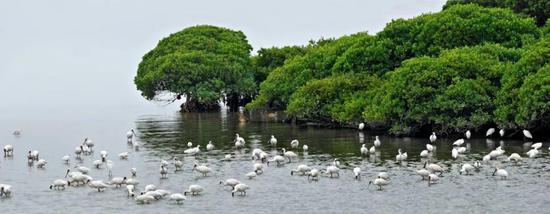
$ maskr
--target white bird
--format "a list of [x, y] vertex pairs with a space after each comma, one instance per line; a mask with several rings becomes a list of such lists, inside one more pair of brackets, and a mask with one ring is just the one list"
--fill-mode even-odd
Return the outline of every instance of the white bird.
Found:
[[68, 164], [70, 160], [70, 156], [68, 155], [66, 155], [61, 158], [62, 159], [64, 163]]
[[114, 185], [116, 186], [114, 187], [121, 187], [123, 183], [124, 184], [125, 184], [127, 179], [126, 177], [116, 177], [112, 178], [112, 179], [109, 184]]
[[47, 161], [43, 159], [39, 159], [41, 160], [38, 160], [36, 167], [37, 165], [37, 168], [43, 168], [47, 163]]
[[9, 145], [5, 145], [3, 149], [4, 153], [4, 157], [13, 156], [13, 146], [8, 144]]
[[303, 150], [304, 152], [308, 151], [308, 145], [303, 145]]
[[92, 151], [94, 146], [95, 146], [94, 142], [90, 139], [86, 138], [84, 142], [84, 143], [86, 146], [87, 147], [88, 147], [90, 151]]
[[187, 145], [187, 147], [191, 148], [193, 146], [192, 142], [188, 142]]
[[103, 163], [101, 160], [96, 160], [92, 162], [92, 164], [95, 168], [99, 169]]
[[280, 165], [285, 163], [285, 158], [283, 156], [279, 155], [275, 155], [272, 159], [267, 161], [267, 165], [269, 166], [269, 163], [272, 162], [276, 162], [277, 166], [281, 166]]
[[250, 179], [251, 179], [257, 176], [257, 173], [253, 171], [251, 172], [250, 172], [244, 175], [247, 177]]
[[54, 180], [52, 184], [51, 184], [49, 188], [51, 189], [56, 188], [54, 189], [60, 190], [62, 188], [63, 191], [65, 188], [65, 186], [69, 186], [70, 184], [71, 183], [67, 181], [62, 179], [57, 179], [55, 180]]
[[332, 179], [333, 175], [334, 174], [335, 174], [339, 177], [340, 177], [339, 174], [339, 170], [341, 170], [337, 167], [333, 165], [326, 167], [326, 170], [321, 170], [321, 173], [328, 174], [329, 174]]
[[437, 136], [436, 136], [435, 132], [432, 132], [432, 133], [429, 138], [430, 142], [432, 142], [432, 143], [436, 141], [437, 140]]
[[12, 192], [12, 186], [10, 185], [4, 184], [0, 184], [0, 197], [10, 197]]
[[100, 152], [101, 160], [102, 162], [106, 162], [106, 159], [108, 155], [107, 151], [103, 151], [105, 150], [101, 151]]
[[369, 153], [373, 154], [374, 152], [375, 154], [376, 150], [375, 146], [373, 146], [369, 149]]
[[128, 139], [129, 138], [133, 138], [135, 136], [135, 132], [134, 129], [129, 130], [126, 134]]
[[421, 155], [419, 156], [424, 158], [429, 156], [429, 154], [428, 150], [422, 150], [420, 154]]
[[358, 128], [359, 130], [363, 130], [365, 126], [365, 124], [361, 122], [361, 123], [358, 124]]
[[458, 158], [459, 153], [457, 149], [455, 148], [453, 148], [451, 153], [453, 158], [455, 159]]
[[471, 135], [471, 134], [470, 130], [467, 130], [465, 134], [466, 139], [470, 139]]
[[161, 159], [160, 164], [162, 166], [167, 167], [169, 165], [168, 161], [167, 161], [163, 159]]
[[429, 152], [433, 152], [435, 149], [435, 147], [434, 146], [430, 144], [426, 144], [426, 148]]
[[517, 153], [513, 153], [508, 157], [508, 161], [511, 161], [518, 162], [522, 161], [522, 157]]
[[155, 200], [155, 198], [154, 197], [149, 195], [143, 194], [144, 195], [140, 195], [135, 198], [135, 201], [138, 203], [145, 204], [149, 204], [150, 202]]
[[540, 149], [542, 146], [542, 142], [538, 142], [538, 143], [533, 144], [532, 143], [531, 148], [537, 149]]
[[505, 133], [505, 130], [504, 129], [500, 129], [499, 131], [499, 135], [502, 137], [504, 137]]
[[192, 195], [200, 194], [200, 193], [204, 191], [204, 188], [202, 186], [198, 185], [190, 185], [187, 191], [184, 192], [184, 195], [186, 195], [190, 193]]
[[229, 179], [228, 179], [224, 181], [220, 181], [219, 184], [223, 184], [224, 186], [228, 186], [232, 187], [233, 190], [234, 188], [237, 184], [241, 183], [241, 182], [235, 179], [231, 178]]
[[438, 176], [435, 174], [429, 174], [428, 177], [428, 182], [429, 186], [433, 184], [439, 180], [439, 176]]
[[425, 162], [424, 167], [424, 168], [428, 170], [432, 173], [438, 172], [441, 175], [444, 171], [444, 170], [440, 165], [432, 163]]
[[172, 194], [170, 197], [170, 200], [176, 201], [177, 204], [179, 204], [183, 201], [186, 200], [186, 197], [183, 195], [179, 193], [174, 193], [176, 194]]
[[355, 179], [360, 180], [361, 174], [361, 168], [359, 167], [355, 167], [353, 170], [353, 174], [354, 172]]
[[203, 176], [207, 176], [208, 173], [212, 172], [212, 169], [204, 165], [197, 166], [199, 165], [195, 164], [194, 163], [193, 170], [196, 171], [200, 172]]
[[171, 194], [171, 192], [163, 189], [159, 189], [154, 191], [161, 196], [159, 197], [162, 198], [166, 197], [166, 196]]
[[381, 145], [381, 141], [379, 140], [379, 136], [375, 136], [374, 146], [377, 147], [379, 147]]
[[119, 154], [118, 153], [119, 158], [123, 160], [127, 160], [129, 156], [129, 153], [127, 152], [123, 152]]
[[277, 144], [277, 139], [273, 136], [275, 135], [271, 135], [271, 137], [269, 141], [269, 143], [273, 146]]
[[131, 168], [130, 171], [132, 175], [132, 176], [136, 176], [137, 174], [137, 169], [135, 168]]
[[291, 146], [291, 148], [297, 148], [299, 145], [299, 141], [297, 139], [293, 139], [295, 140], [292, 140], [290, 144]]
[[77, 158], [80, 158], [82, 153], [82, 146], [78, 146], [80, 147], [76, 147], [74, 151], [75, 154]]
[[524, 129], [523, 131], [523, 135], [527, 138], [532, 139], [533, 137], [531, 133], [530, 132], [530, 131]]
[[232, 157], [232, 155], [230, 154], [226, 154], [224, 158], [224, 160], [229, 161]]
[[135, 191], [135, 186], [133, 185], [128, 185], [126, 186], [127, 190], [127, 197], [133, 197], [135, 196], [134, 189]]
[[162, 165], [161, 164], [159, 171], [161, 175], [161, 178], [166, 178], [167, 176], [168, 171], [166, 167]]
[[406, 151], [405, 153], [402, 153], [400, 147], [398, 150], [398, 154], [396, 156], [396, 161], [398, 162], [403, 161], [407, 159], [407, 155]]
[[244, 138], [240, 137], [239, 134], [235, 134], [235, 138], [234, 143], [235, 141], [235, 146], [236, 148], [240, 148], [244, 146], [245, 145], [245, 141]]
[[212, 141], [209, 141], [206, 147], [207, 150], [210, 151], [214, 149], [214, 144], [213, 146]]
[[332, 165], [338, 167], [340, 167], [340, 160], [339, 162], [338, 158], [335, 158], [333, 161]]
[[200, 145], [198, 145], [194, 148], [190, 148], [183, 151], [185, 152], [183, 153], [191, 155], [195, 155], [200, 152]]
[[459, 172], [459, 174], [461, 174], [465, 173], [465, 175], [470, 175], [470, 172], [475, 169], [471, 164], [465, 163], [466, 164], [462, 164], [462, 166]]
[[501, 177], [501, 179], [506, 179], [508, 176], [508, 172], [506, 170], [502, 169], [501, 169], [498, 167], [497, 166], [494, 172], [493, 171], [493, 176], [496, 176], [494, 175]]
[[240, 192], [242, 195], [246, 195], [246, 190], [251, 189], [247, 185], [243, 183], [238, 183], [240, 184], [237, 184], [234, 188], [232, 192], [232, 195], [233, 197], [236, 192]]
[[534, 158], [539, 154], [539, 150], [535, 149], [532, 149], [527, 152], [526, 153], [529, 157], [530, 158]]
[[486, 133], [486, 137], [488, 137], [492, 135], [495, 131], [495, 128], [489, 128]]
[[179, 171], [182, 170], [184, 164], [183, 163], [183, 162], [178, 159], [179, 158], [174, 157], [174, 161], [175, 171]]
[[311, 177], [312, 180], [318, 180], [318, 179], [320, 175], [320, 171], [317, 169], [311, 169], [311, 171], [307, 174], [308, 178], [308, 181]]
[[263, 173], [263, 169], [264, 165], [261, 163], [254, 163], [253, 168], [254, 168], [254, 172], [256, 172], [258, 174]]
[[91, 181], [89, 184], [90, 188], [97, 189], [99, 193], [100, 192], [108, 187], [108, 185], [104, 182], [100, 180], [95, 180], [97, 181]]
[[312, 168], [304, 164], [299, 164], [301, 165], [298, 165], [296, 169], [292, 170], [291, 171], [291, 175], [293, 175], [295, 173], [301, 173], [301, 175], [306, 175], [306, 173], [308, 173], [311, 169]]
[[453, 144], [453, 146], [460, 146], [466, 141], [463, 139], [460, 139], [456, 140]]
[[286, 151], [286, 149], [284, 148], [282, 148], [283, 156], [288, 158], [288, 159], [290, 163], [292, 159], [297, 157], [297, 154], [291, 151]]
[[379, 190], [382, 190], [382, 186], [385, 186], [389, 184], [390, 182], [390, 181], [379, 177], [377, 178], [373, 181], [369, 181], [369, 183], [367, 187], [367, 188], [372, 184], [377, 185], [379, 188]]
[[479, 171], [481, 169], [482, 165], [479, 161], [474, 162], [474, 165], [473, 165], [476, 170]]
[[386, 180], [390, 180], [390, 178], [387, 172], [380, 172], [379, 174], [378, 172], [378, 177]]
[[456, 147], [457, 150], [459, 154], [465, 153], [467, 149], [466, 147]]
[[360, 149], [360, 153], [363, 155], [367, 155], [368, 153], [368, 149], [365, 144], [362, 144], [362, 145]]
[[491, 160], [491, 155], [489, 154], [484, 156], [483, 155], [482, 161], [486, 162]]
[[39, 158], [39, 152], [37, 150], [33, 150], [35, 151], [32, 151], [31, 156], [34, 160], [38, 160]]
[[417, 170], [416, 173], [422, 177], [422, 181], [423, 180], [427, 179], [430, 173], [427, 169], [419, 169], [421, 170]]

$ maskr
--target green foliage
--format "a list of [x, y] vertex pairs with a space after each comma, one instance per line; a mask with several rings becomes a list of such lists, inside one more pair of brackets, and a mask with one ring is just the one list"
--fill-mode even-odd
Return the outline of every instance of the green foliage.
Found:
[[439, 57], [419, 57], [405, 61], [402, 66], [393, 71], [386, 73], [387, 81], [382, 87], [383, 95], [375, 96], [365, 109], [364, 118], [379, 121], [384, 121], [391, 126], [391, 132], [395, 134], [410, 134], [421, 131], [422, 128], [427, 127], [439, 132], [453, 132], [480, 126], [491, 122], [491, 114], [495, 107], [492, 102], [500, 85], [500, 77], [502, 73], [513, 61], [519, 59], [520, 51], [503, 47], [499, 45], [486, 45], [469, 48], [461, 48], [443, 52]]
[[360, 120], [363, 109], [366, 104], [370, 91], [379, 85], [380, 79], [375, 76], [348, 73], [332, 76], [322, 79], [309, 81], [307, 84], [301, 87], [292, 95], [286, 112], [291, 116], [297, 117], [299, 119], [313, 119], [325, 122], [343, 122], [356, 121]]
[[486, 7], [492, 7], [507, 8], [511, 9], [515, 12], [525, 14], [535, 18], [538, 26], [543, 26], [550, 17], [550, 1], [546, 0], [450, 0], [444, 5], [443, 9], [447, 9], [454, 5], [461, 4], [475, 4], [480, 5]]
[[529, 128], [535, 128], [541, 126], [549, 127], [550, 125], [550, 64], [547, 63], [546, 65], [535, 73], [526, 77], [523, 84], [519, 90], [518, 111], [515, 120], [518, 125]]
[[303, 85], [308, 81], [314, 79], [319, 79], [331, 75], [332, 68], [338, 56], [342, 54], [347, 48], [359, 40], [371, 37], [365, 33], [359, 33], [349, 36], [345, 36], [333, 41], [327, 42], [322, 42], [323, 45], [318, 45], [314, 47], [303, 56], [297, 56], [289, 60], [285, 61], [284, 65], [273, 70], [269, 75], [265, 81], [261, 83], [259, 95], [255, 98], [253, 102], [246, 106], [249, 108], [260, 108], [264, 107], [277, 108], [285, 108], [292, 94], [299, 87]]
[[256, 72], [256, 82], [260, 83], [265, 80], [268, 74], [274, 69], [282, 66], [287, 59], [294, 58], [296, 56], [300, 56], [304, 55], [307, 51], [309, 47], [299, 46], [286, 46], [281, 48], [277, 47], [267, 48], [262, 48], [258, 51], [256, 56], [252, 57], [252, 63]]
[[145, 55], [140, 63], [135, 81], [137, 87], [145, 98], [152, 99], [166, 92], [171, 92], [177, 95], [185, 95], [188, 103], [193, 102], [197, 105], [203, 105], [214, 106], [219, 99], [225, 94], [238, 94], [242, 96], [250, 96], [255, 93], [256, 87], [250, 67], [250, 52], [252, 48], [248, 43], [245, 36], [242, 32], [219, 27], [203, 25], [186, 28], [161, 40], [156, 47]]
[[529, 121], [527, 115], [517, 115], [522, 102], [520, 100], [524, 100], [528, 99], [520, 96], [520, 88], [532, 86], [525, 86], [525, 78], [535, 74], [543, 67], [550, 63], [550, 38], [546, 38], [526, 48], [524, 53], [519, 61], [510, 69], [505, 72], [502, 78], [502, 86], [499, 92], [498, 98], [496, 102], [498, 106], [495, 112], [497, 121], [501, 126], [513, 128], [519, 125], [525, 126]]

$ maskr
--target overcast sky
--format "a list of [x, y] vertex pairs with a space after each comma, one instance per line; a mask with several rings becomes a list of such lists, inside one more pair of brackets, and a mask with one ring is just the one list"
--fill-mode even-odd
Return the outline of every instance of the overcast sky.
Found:
[[108, 110], [117, 109], [139, 112], [145, 112], [159, 108], [157, 104], [151, 103], [140, 97], [132, 81], [142, 55], [155, 46], [159, 39], [187, 27], [200, 24], [217, 25], [243, 31], [254, 48], [288, 45], [305, 44], [311, 39], [323, 37], [336, 37], [361, 31], [373, 33], [381, 30], [392, 19], [413, 17], [423, 13], [439, 11], [446, 0], [341, 0], [337, 1], [315, 0], [287, 0], [265, 1], [258, 0], [234, 1], [222, 0], [218, 1], [204, 0], [187, 1], [181, 0], [43, 0], [0, 1], [0, 98], [0, 122], [18, 117], [38, 117], [53, 118], [59, 115], [100, 114]]

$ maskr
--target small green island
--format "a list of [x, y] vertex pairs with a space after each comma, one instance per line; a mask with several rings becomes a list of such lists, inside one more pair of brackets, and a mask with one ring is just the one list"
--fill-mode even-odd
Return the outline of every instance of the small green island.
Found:
[[252, 54], [253, 49], [243, 32], [216, 26], [200, 25], [186, 28], [161, 40], [156, 47], [143, 56], [134, 81], [142, 96], [149, 100], [180, 101], [182, 112], [218, 111], [221, 101], [234, 111], [243, 105], [248, 110], [284, 111], [289, 121], [318, 123], [338, 127], [354, 127], [363, 122], [366, 129], [384, 131], [390, 134], [407, 136], [424, 135], [433, 131], [443, 134], [461, 133], [467, 130], [484, 130], [491, 127], [510, 130], [509, 137], [519, 137], [523, 128], [539, 135], [548, 135], [550, 128], [550, 22], [550, 2], [546, 0], [529, 1], [467, 0], [449, 0], [440, 12], [424, 14], [410, 19], [394, 19], [383, 30], [375, 34], [361, 32], [336, 38], [324, 38], [310, 41], [307, 45], [263, 48]]

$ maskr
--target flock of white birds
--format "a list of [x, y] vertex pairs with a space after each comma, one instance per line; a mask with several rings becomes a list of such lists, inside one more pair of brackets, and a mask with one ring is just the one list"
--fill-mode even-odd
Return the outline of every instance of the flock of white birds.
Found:
[[[109, 155], [107, 151], [99, 151], [100, 159], [93, 161], [90, 166], [97, 168], [106, 167], [109, 171], [110, 181], [97, 180], [88, 175], [90, 168], [85, 166], [77, 165], [72, 169], [68, 168], [64, 177], [53, 181], [49, 188], [53, 190], [63, 190], [67, 187], [87, 185], [100, 193], [107, 188], [120, 188], [125, 185], [125, 190], [137, 203], [146, 204], [165, 198], [179, 204], [185, 200], [188, 194], [192, 196], [200, 194], [205, 191], [204, 187], [196, 184], [190, 185], [187, 190], [181, 193], [175, 193], [159, 188], [152, 184], [146, 185], [142, 191], [138, 191], [137, 168], [129, 169], [131, 176], [125, 177], [112, 177], [113, 162], [108, 159]], [[274, 164], [281, 166], [288, 162], [296, 161], [298, 154], [282, 147], [281, 154], [271, 155], [258, 148], [252, 150], [251, 155], [254, 162], [252, 167], [253, 171], [246, 173], [245, 176], [252, 179], [262, 174], [265, 165]], [[296, 174], [306, 176], [308, 180], [318, 180], [321, 176], [340, 177], [340, 162], [335, 158], [331, 165], [323, 169], [317, 169], [301, 163], [289, 173], [292, 175]], [[471, 175], [473, 171], [479, 171], [484, 163], [501, 158], [505, 158], [505, 151], [500, 145], [480, 160], [472, 163], [461, 163], [460, 174]], [[427, 180], [429, 186], [439, 181], [440, 177], [445, 171], [444, 167], [437, 164], [426, 161], [421, 169], [415, 171], [423, 180]], [[175, 157], [170, 162], [166, 160], [159, 160], [159, 178], [167, 178], [169, 170], [181, 171], [184, 165], [183, 161]], [[74, 149], [74, 158], [81, 160], [83, 156], [93, 155], [95, 144], [91, 139], [86, 138], [83, 142]], [[237, 179], [231, 178], [218, 183], [232, 188], [231, 195], [239, 194], [245, 196], [250, 187]], [[472, 133], [468, 130], [464, 133], [466, 139], [459, 139], [453, 142], [451, 153], [452, 157], [456, 159], [468, 149], [462, 145], [471, 137]], [[390, 184], [390, 176], [385, 172], [380, 172], [373, 180], [369, 181], [368, 185], [376, 185], [380, 191], [385, 186]], [[28, 151], [27, 161], [38, 168], [44, 168], [48, 162], [40, 157], [39, 151]], [[382, 143], [377, 135], [370, 149], [364, 144], [359, 148], [362, 156], [376, 155], [376, 150]], [[433, 144], [438, 138], [433, 132], [429, 138], [430, 143], [426, 144], [426, 149], [420, 153], [420, 157], [425, 158], [430, 156], [437, 148]], [[193, 170], [206, 177], [213, 172], [211, 168], [203, 164], [194, 163]], [[540, 152], [542, 142], [531, 144], [532, 149], [525, 153], [528, 158], [535, 158]], [[0, 184], [0, 197], [11, 197], [13, 190], [12, 186], [7, 184]], [[188, 148], [183, 152], [187, 155], [194, 156], [201, 152], [200, 145], [195, 146], [189, 141]], [[509, 175], [506, 170], [495, 165], [493, 175], [505, 180]], [[139, 147], [138, 141], [133, 139], [136, 135], [133, 129], [127, 132], [127, 142], [135, 147]], [[244, 138], [236, 134], [234, 141], [235, 149], [243, 148], [246, 142]], [[399, 162], [407, 160], [407, 153], [398, 148], [394, 161]], [[13, 157], [14, 146], [6, 144], [3, 149], [4, 157]], [[522, 155], [513, 152], [506, 160], [518, 163], [522, 160]], [[355, 167], [352, 172], [356, 179], [360, 179], [362, 174], [361, 167]], [[297, 139], [290, 141], [290, 148], [299, 149], [300, 143]], [[128, 160], [129, 152], [124, 152], [117, 155], [120, 160]], [[279, 141], [272, 135], [268, 142], [275, 147]], [[523, 130], [524, 137], [532, 140], [533, 136], [528, 130]], [[206, 146], [206, 150], [210, 151], [216, 147], [210, 140]], [[495, 128], [490, 128], [485, 134], [488, 138], [495, 133]], [[68, 164], [73, 157], [66, 155], [60, 159]], [[228, 153], [223, 159], [229, 160], [234, 157]], [[504, 138], [505, 131], [501, 129], [498, 134]], [[17, 130], [12, 133], [16, 136], [20, 136], [21, 132]], [[301, 145], [304, 152], [310, 148], [306, 145]], [[365, 124], [360, 124], [358, 128], [363, 129]]]

